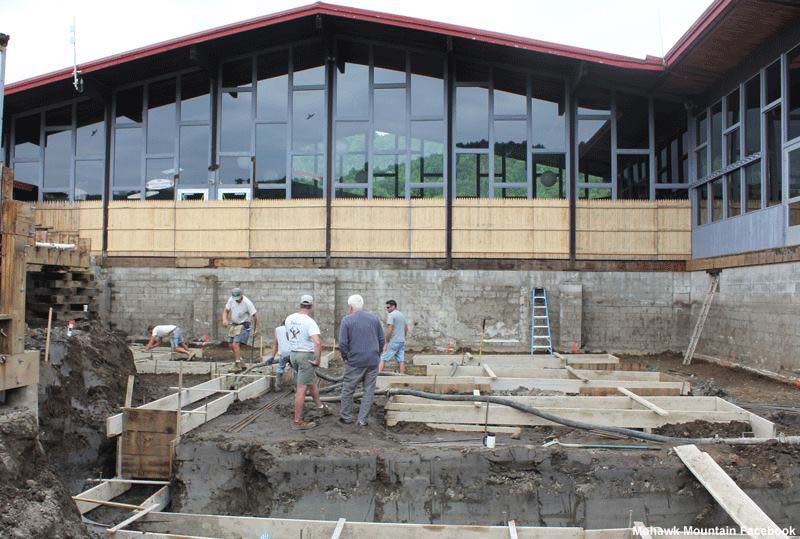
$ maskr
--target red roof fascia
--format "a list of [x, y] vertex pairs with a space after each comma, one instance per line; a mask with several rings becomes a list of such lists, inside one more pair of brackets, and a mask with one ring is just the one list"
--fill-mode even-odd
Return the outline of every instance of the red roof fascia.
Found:
[[702, 35], [714, 25], [728, 9], [734, 4], [734, 0], [715, 0], [698, 18], [692, 25], [679, 39], [672, 48], [668, 51], [664, 57], [664, 62], [667, 67], [670, 67], [681, 60], [686, 53], [697, 44]]
[[[650, 56], [641, 59], [493, 32], [444, 23], [361, 9], [318, 2], [312, 4], [195, 33], [78, 65], [78, 70], [84, 74], [168, 51], [246, 31], [260, 28], [319, 14], [345, 18], [437, 33], [444, 35], [565, 57], [624, 68], [654, 71], [664, 70], [662, 59]], [[60, 70], [6, 85], [5, 90], [6, 96], [72, 77], [72, 67]]]

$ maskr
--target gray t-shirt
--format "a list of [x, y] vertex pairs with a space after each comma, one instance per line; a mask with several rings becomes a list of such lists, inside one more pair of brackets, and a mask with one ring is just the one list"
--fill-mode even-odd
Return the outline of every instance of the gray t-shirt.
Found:
[[387, 315], [387, 324], [392, 326], [393, 329], [390, 342], [405, 342], [406, 321], [403, 313], [398, 310], [395, 310]]

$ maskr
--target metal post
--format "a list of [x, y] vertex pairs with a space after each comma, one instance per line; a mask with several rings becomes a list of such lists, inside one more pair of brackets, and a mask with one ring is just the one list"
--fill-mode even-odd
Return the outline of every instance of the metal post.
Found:
[[453, 199], [455, 195], [455, 180], [454, 176], [456, 168], [454, 164], [456, 156], [453, 150], [453, 137], [454, 133], [453, 116], [453, 109], [455, 89], [455, 58], [452, 45], [452, 40], [448, 38], [447, 54], [446, 59], [447, 66], [446, 89], [446, 150], [448, 154], [446, 175], [444, 185], [444, 193], [446, 208], [446, 234], [445, 241], [446, 269], [453, 269], [453, 260], [452, 256], [453, 248], [452, 226], [453, 220]]

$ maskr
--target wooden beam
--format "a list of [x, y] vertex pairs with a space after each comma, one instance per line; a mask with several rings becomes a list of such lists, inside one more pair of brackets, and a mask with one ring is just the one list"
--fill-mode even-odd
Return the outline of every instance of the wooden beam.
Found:
[[573, 369], [571, 366], [567, 365], [566, 367], [565, 365], [565, 370], [571, 375], [576, 378], [584, 382], [588, 382], [589, 380], [588, 378], [578, 373], [577, 370]]
[[[426, 426], [434, 429], [441, 430], [461, 432], [477, 432], [484, 433], [484, 425], [457, 424], [439, 423], [426, 423]], [[490, 431], [496, 434], [507, 434], [514, 438], [518, 438], [521, 434], [521, 427], [514, 427], [492, 426]]]
[[694, 445], [686, 445], [673, 448], [679, 457], [694, 475], [720, 505], [749, 537], [768, 537], [787, 538], [788, 536], [744, 492], [707, 453], [701, 451]]
[[497, 379], [497, 376], [488, 364], [484, 363], [482, 366], [487, 376], [493, 380]]
[[120, 523], [108, 529], [106, 532], [108, 535], [113, 536], [116, 532], [134, 522], [140, 519], [144, 516], [152, 511], [156, 510], [158, 506], [157, 504], [152, 504], [142, 508], [133, 515]]
[[98, 500], [76, 496], [73, 496], [72, 499], [77, 502], [81, 502], [89, 504], [93, 504], [119, 508], [138, 510], [144, 509], [144, 507], [139, 505], [129, 504], [103, 500]]
[[126, 391], [124, 403], [124, 408], [129, 408], [132, 406], [132, 402], [134, 385], [135, 375], [129, 375], [127, 381]]
[[508, 523], [509, 534], [509, 538], [512, 539], [518, 539], [515, 520], [510, 520]]
[[634, 401], [657, 414], [660, 416], [667, 416], [670, 414], [663, 409], [655, 405], [649, 401], [623, 387], [619, 386], [617, 390], [630, 398]]
[[[654, 371], [590, 370], [576, 369], [572, 367], [577, 376], [592, 380], [626, 380], [664, 382], [671, 381], [681, 383], [682, 379], [676, 376]], [[535, 378], [572, 379], [573, 375], [564, 368], [507, 367], [492, 366], [492, 369], [498, 377], [521, 378]], [[443, 376], [449, 375], [452, 370], [452, 366], [431, 364], [425, 366], [427, 376]], [[480, 377], [486, 375], [482, 366], [458, 366], [458, 375], [463, 376], [471, 376]]]
[[337, 522], [336, 526], [331, 536], [331, 539], [339, 539], [343, 530], [346, 520], [345, 518], [339, 518]]
[[[413, 357], [413, 365], [472, 365], [477, 366], [488, 365], [493, 369], [500, 367], [513, 368], [564, 368], [564, 361], [553, 355], [541, 354], [530, 355], [512, 354], [485, 354], [479, 359], [476, 355], [468, 359], [463, 357], [445, 354], [418, 354]], [[583, 368], [590, 367], [595, 370], [615, 370], [620, 360], [611, 354], [571, 354], [562, 356], [566, 360], [566, 364], [573, 366], [579, 365]]]

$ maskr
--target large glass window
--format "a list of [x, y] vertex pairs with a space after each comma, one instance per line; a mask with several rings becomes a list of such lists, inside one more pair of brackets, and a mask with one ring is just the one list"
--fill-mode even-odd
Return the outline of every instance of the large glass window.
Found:
[[780, 61], [776, 61], [765, 69], [765, 86], [766, 96], [765, 105], [769, 104], [781, 97], [781, 84]]
[[648, 199], [650, 178], [649, 169], [649, 155], [619, 155], [617, 159], [618, 189], [618, 198], [629, 199]]
[[536, 198], [566, 198], [566, 160], [564, 154], [552, 154], [534, 153], [532, 156], [532, 168], [534, 177], [533, 188], [533, 196]]
[[759, 77], [757, 76], [747, 82], [745, 86], [745, 155], [751, 155], [761, 151], [761, 141], [760, 118], [761, 113], [760, 94], [760, 86]]
[[792, 199], [800, 196], [800, 150], [796, 149], [788, 153], [788, 198]]
[[532, 147], [534, 151], [540, 150], [562, 152], [566, 149], [566, 108], [564, 98], [564, 85], [560, 82], [534, 79], [532, 83], [532, 97], [531, 101], [532, 115]]
[[411, 53], [410, 57], [411, 63], [411, 115], [417, 117], [443, 117], [444, 109], [443, 60], [440, 56], [436, 56], [417, 53]]
[[209, 127], [202, 125], [188, 125], [180, 127], [180, 144], [179, 149], [180, 153], [179, 166], [181, 186], [204, 186], [208, 184], [208, 177], [210, 137]]
[[79, 201], [86, 200], [102, 200], [104, 177], [104, 167], [103, 161], [92, 160], [90, 161], [77, 161], [75, 171], [75, 192], [74, 199]]
[[45, 148], [44, 177], [43, 186], [45, 190], [52, 189], [57, 189], [60, 191], [69, 190], [70, 184], [70, 171], [72, 160], [72, 134], [69, 128], [64, 129], [50, 130], [53, 128], [48, 128], [45, 135]]
[[257, 119], [274, 122], [286, 122], [288, 118], [288, 49], [284, 49], [265, 54], [257, 57]]
[[655, 101], [654, 106], [656, 173], [656, 183], [686, 183], [688, 179], [688, 148], [687, 115], [683, 105], [679, 103], [674, 103]]
[[577, 145], [579, 182], [584, 183], [611, 183], [611, 120], [593, 119], [584, 120], [579, 118], [576, 141]]
[[181, 77], [180, 114], [180, 122], [208, 122], [210, 118], [210, 93], [209, 78], [205, 72], [195, 72], [193, 73], [185, 74]]
[[649, 149], [649, 106], [647, 97], [634, 96], [618, 93], [616, 97], [617, 139], [617, 147], [623, 149]]
[[746, 202], [745, 211], [749, 212], [760, 209], [762, 201], [761, 190], [761, 169], [760, 162], [757, 161], [744, 167], [745, 180]]
[[174, 78], [149, 84], [148, 89], [147, 122], [147, 154], [173, 154], [175, 149], [176, 96], [176, 83]]
[[41, 118], [39, 114], [35, 114], [17, 118], [15, 122], [14, 143], [14, 160], [31, 159], [39, 159], [41, 156], [40, 142]]
[[456, 163], [456, 197], [487, 197], [489, 193], [488, 154], [457, 154]]
[[723, 215], [723, 178], [719, 178], [710, 183], [712, 195], [712, 223], [721, 220]]
[[697, 216], [696, 220], [698, 225], [704, 225], [708, 223], [708, 192], [709, 184], [706, 183], [697, 188]]
[[767, 140], [766, 141], [765, 156], [767, 160], [767, 180], [766, 184], [767, 206], [779, 204], [782, 202], [782, 177], [781, 112], [782, 108], [780, 105], [771, 109], [765, 113], [766, 129]]
[[726, 217], [734, 217], [740, 214], [742, 209], [741, 204], [740, 169], [725, 177], [727, 193], [727, 202]]
[[77, 103], [77, 114], [76, 123], [77, 127], [76, 136], [76, 157], [104, 157], [105, 149], [105, 133], [104, 110], [102, 103], [91, 100], [86, 100]]
[[788, 90], [787, 102], [788, 110], [788, 122], [787, 126], [788, 138], [790, 140], [800, 136], [800, 45], [790, 52], [787, 56], [788, 78], [787, 82]]
[[480, 149], [488, 148], [489, 130], [488, 124], [489, 104], [489, 90], [485, 87], [474, 86], [470, 87], [456, 87], [456, 121], [455, 140], [457, 148]]
[[722, 121], [723, 117], [722, 112], [722, 105], [718, 101], [711, 109], [711, 137], [710, 141], [711, 151], [711, 172], [714, 172], [722, 168], [722, 134], [723, 126]]
[[369, 114], [368, 106], [369, 100], [369, 47], [361, 44], [339, 41], [338, 46], [338, 59], [336, 79], [336, 110], [337, 118], [351, 117], [356, 118], [368, 118]]
[[114, 174], [113, 185], [119, 187], [136, 187], [140, 189], [142, 169], [142, 128], [135, 128], [117, 129], [115, 133], [114, 146]]

